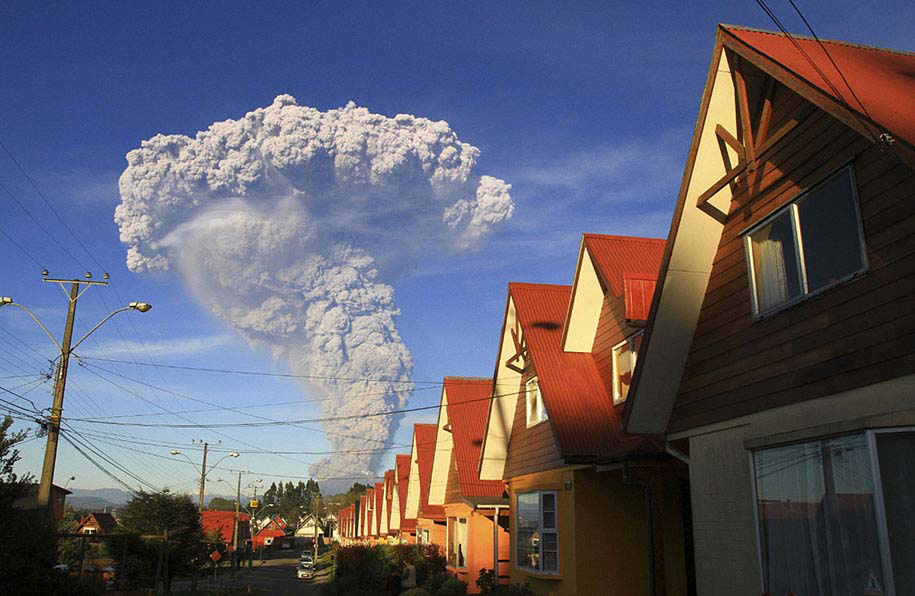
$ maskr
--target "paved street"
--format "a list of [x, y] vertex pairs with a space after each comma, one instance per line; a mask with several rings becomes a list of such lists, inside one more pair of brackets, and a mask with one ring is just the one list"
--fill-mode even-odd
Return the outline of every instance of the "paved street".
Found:
[[[308, 596], [320, 594], [317, 585], [329, 580], [330, 571], [328, 553], [320, 556], [315, 579], [309, 580], [299, 579], [295, 576], [298, 559], [293, 552], [262, 561], [255, 561], [253, 569], [241, 571], [233, 582], [227, 570], [223, 571], [218, 585], [227, 587], [234, 584], [242, 587], [251, 586], [252, 593], [262, 596], [304, 595]], [[172, 591], [177, 594], [190, 594], [190, 581], [173, 582]], [[201, 594], [214, 587], [210, 576], [200, 582]]]
[[287, 558], [278, 558], [264, 561], [263, 565], [244, 575], [239, 581], [240, 585], [250, 585], [256, 594], [281, 596], [288, 595], [317, 595], [319, 592], [315, 584], [324, 582], [329, 571], [323, 556], [319, 561], [317, 578], [313, 580], [296, 579], [296, 568], [299, 558], [293, 557]]

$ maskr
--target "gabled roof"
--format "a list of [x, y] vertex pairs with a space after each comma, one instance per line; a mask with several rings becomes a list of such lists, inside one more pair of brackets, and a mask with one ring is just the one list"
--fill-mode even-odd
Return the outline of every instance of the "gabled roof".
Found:
[[384, 482], [377, 482], [375, 485], [375, 509], [374, 513], [375, 517], [374, 534], [380, 534], [382, 525], [381, 523], [383, 510], [384, 488]]
[[564, 350], [572, 352], [591, 352], [593, 347], [605, 298], [610, 295], [623, 300], [626, 319], [633, 321], [644, 321], [647, 317], [654, 289], [654, 283], [663, 255], [665, 243], [664, 239], [592, 234], [583, 234], [571, 294], [563, 324], [562, 345]]
[[524, 339], [538, 377], [538, 382], [549, 420], [562, 455], [569, 461], [580, 461], [613, 458], [631, 450], [657, 448], [653, 441], [646, 438], [624, 436], [620, 430], [620, 422], [590, 353], [566, 352], [561, 348], [562, 328], [571, 292], [571, 286], [516, 283], [509, 283], [509, 291], [516, 307]]
[[409, 519], [405, 517], [407, 495], [409, 483], [410, 463], [410, 454], [398, 454], [395, 458], [395, 466], [397, 477], [397, 497], [399, 501], [400, 512], [401, 516], [400, 525], [400, 530], [409, 530], [415, 528], [415, 518]]
[[646, 274], [624, 273], [624, 287], [625, 319], [632, 321], [642, 321], [647, 320], [657, 280], [657, 275]]
[[364, 536], [367, 534], [366, 529], [366, 506], [367, 496], [362, 496], [359, 500], [360, 505], [359, 509], [359, 513], [358, 528], [356, 528], [359, 536]]
[[[915, 92], [915, 54], [824, 40], [828, 56], [816, 41], [799, 36], [791, 36], [839, 92], [841, 100], [789, 38], [782, 34], [720, 25], [673, 218], [644, 337], [623, 413], [624, 428], [633, 433], [662, 433], [666, 431], [704, 299], [724, 223], [698, 207], [696, 201], [727, 176], [715, 130], [720, 124], [727, 130], [738, 130], [739, 113], [733, 67], [726, 55], [727, 50], [873, 142], [875, 133], [887, 132], [897, 139], [893, 149], [901, 158], [915, 165], [915, 111], [910, 109]], [[706, 202], [716, 201], [726, 213], [733, 197], [726, 184]], [[830, 58], [840, 67], [849, 85], [837, 74]]]
[[420, 500], [419, 517], [428, 518], [444, 518], [444, 509], [441, 505], [429, 505], [429, 492], [431, 481], [433, 461], [437, 436], [437, 426], [433, 424], [415, 424], [415, 443], [417, 448], [418, 458], [417, 457], [420, 485]]
[[478, 466], [489, 408], [489, 399], [492, 394], [493, 383], [491, 379], [452, 377], [444, 377], [444, 390], [447, 394], [447, 407], [455, 460], [457, 467], [461, 493], [464, 498], [483, 497], [501, 498], [505, 490], [501, 481], [480, 480]]
[[394, 485], [395, 471], [391, 469], [386, 471], [384, 478], [384, 494], [385, 500], [384, 509], [386, 518], [384, 521], [385, 528], [390, 531], [391, 527], [391, 520]]
[[106, 512], [92, 512], [85, 516], [80, 522], [79, 526], [81, 528], [90, 522], [94, 521], [98, 528], [104, 531], [109, 531], [117, 527], [117, 522], [111, 514]]
[[[823, 47], [814, 39], [803, 36], [792, 35], [796, 43], [816, 65], [819, 73], [785, 34], [722, 24], [721, 29], [737, 40], [787, 69], [823, 93], [846, 104], [864, 117], [868, 117], [881, 128], [904, 140], [911, 146], [915, 146], [915, 112], [911, 109], [915, 95], [915, 53], [892, 50], [832, 40], [821, 40]], [[836, 71], [830, 59], [838, 65], [845, 80]], [[829, 79], [829, 83], [823, 79], [822, 73]]]
[[589, 234], [583, 234], [583, 243], [591, 256], [600, 280], [606, 291], [612, 291], [617, 298], [624, 295], [626, 274], [644, 274], [656, 276], [662, 260], [665, 243], [665, 239]]

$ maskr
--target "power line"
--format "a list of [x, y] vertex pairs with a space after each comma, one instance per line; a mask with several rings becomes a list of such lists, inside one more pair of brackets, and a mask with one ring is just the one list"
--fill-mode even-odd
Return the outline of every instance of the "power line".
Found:
[[[104, 421], [85, 419], [79, 419], [79, 421], [89, 423], [106, 424], [116, 426], [128, 426], [158, 428], [191, 428], [195, 427], [211, 429], [220, 428], [248, 428], [291, 425], [295, 426], [304, 423], [318, 423], [333, 422], [382, 416], [391, 416], [395, 415], [440, 408], [440, 404], [379, 412], [365, 413], [353, 415], [324, 417], [283, 421], [267, 419], [263, 422], [231, 423], [217, 423], [201, 425], [197, 424], [189, 425], [183, 424]], [[496, 398], [518, 395], [523, 391], [519, 391], [501, 394], [497, 394], [471, 400], [467, 400], [455, 405], [462, 405], [468, 403], [490, 400]]]
[[25, 250], [25, 248], [1, 227], [0, 228], [0, 233], [11, 243], [25, 256], [29, 259], [40, 269], [44, 269], [44, 267], [32, 254]]
[[231, 369], [227, 369], [160, 364], [149, 362], [134, 362], [116, 359], [110, 359], [86, 356], [81, 356], [83, 360], [105, 361], [114, 363], [133, 364], [144, 366], [172, 369], [215, 373], [290, 378], [358, 382], [368, 382], [425, 384], [439, 386], [443, 385], [445, 381], [425, 381], [392, 379], [365, 377], [340, 377], [328, 375], [308, 375], [289, 373], [276, 373]]
[[20, 208], [27, 216], [58, 248], [81, 268], [86, 269], [84, 265], [52, 234], [32, 214], [6, 186], [0, 181], [0, 187]]
[[[171, 395], [185, 399], [202, 403], [209, 403], [176, 391], [154, 385], [145, 381], [139, 380], [105, 368], [82, 362], [82, 358], [77, 356], [78, 363], [85, 367], [90, 367], [117, 376], [126, 380], [146, 386]], [[338, 397], [330, 397], [326, 398], [305, 399], [282, 402], [249, 405], [245, 406], [235, 406], [235, 409], [251, 408], [308, 403], [317, 403], [338, 400]], [[360, 394], [356, 397], [366, 397], [381, 396], [400, 393], [409, 393], [415, 391], [439, 388], [435, 386], [427, 386], [413, 389], [394, 389], [386, 391], [372, 392]], [[195, 413], [211, 411], [225, 411], [227, 406], [217, 406], [210, 409], [184, 411], [179, 413]], [[166, 414], [140, 414], [113, 416], [108, 418], [147, 416], [153, 415], [157, 416]]]
[[37, 194], [41, 197], [45, 204], [72, 237], [98, 267], [104, 271], [105, 269], [76, 234], [72, 229], [60, 215], [21, 164], [15, 157], [6, 145], [0, 139], [0, 145], [22, 174], [28, 181]]
[[[801, 46], [793, 35], [789, 33], [780, 20], [766, 3], [765, 0], [754, 0], [766, 14], [816, 72], [830, 89], [835, 96], [872, 137], [871, 141], [878, 144], [879, 140], [873, 133], [867, 123], [862, 120], [855, 109], [846, 101], [843, 95], [822, 70], [819, 66]], [[866, 110], [849, 85], [848, 88], [859, 102], [862, 108]], [[827, 56], [832, 63], [832, 57], [826, 52]], [[833, 61], [833, 65], [838, 69], [838, 67]], [[821, 47], [824, 45], [820, 42]]]

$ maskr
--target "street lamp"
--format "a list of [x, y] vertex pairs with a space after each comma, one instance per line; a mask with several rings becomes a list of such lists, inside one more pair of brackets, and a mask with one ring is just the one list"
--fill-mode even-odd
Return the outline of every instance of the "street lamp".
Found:
[[186, 459], [200, 474], [199, 501], [199, 511], [202, 515], [204, 509], [205, 487], [206, 475], [215, 468], [223, 461], [230, 457], [237, 458], [241, 455], [237, 452], [231, 452], [224, 456], [214, 464], [207, 470], [206, 458], [207, 460], [208, 443], [204, 443], [204, 450], [202, 464], [202, 468], [197, 468], [197, 465], [186, 455], [179, 450], [175, 449], [171, 450], [170, 454], [174, 456], [180, 455]]
[[[50, 495], [55, 469], [61, 417], [69, 360], [71, 352], [107, 321], [120, 312], [134, 310], [144, 313], [151, 309], [151, 304], [144, 302], [132, 302], [127, 306], [114, 311], [100, 321], [71, 346], [77, 301], [86, 290], [93, 285], [107, 285], [108, 281], [99, 281], [91, 280], [91, 274], [87, 273], [85, 279], [55, 279], [44, 277], [42, 281], [56, 283], [63, 289], [65, 284], [71, 284], [68, 300], [68, 309], [63, 339], [60, 343], [34, 313], [27, 307], [15, 302], [8, 296], [0, 297], [0, 307], [8, 305], [17, 307], [27, 313], [51, 340], [60, 353], [60, 359], [54, 385], [52, 409], [48, 421], [47, 442], [37, 499], [38, 507], [48, 507], [50, 503]], [[80, 286], [87, 287], [80, 291]]]

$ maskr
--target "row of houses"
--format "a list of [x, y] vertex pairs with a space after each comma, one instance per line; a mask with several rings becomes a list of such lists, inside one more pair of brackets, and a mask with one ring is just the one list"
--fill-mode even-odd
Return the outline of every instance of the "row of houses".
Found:
[[915, 594], [915, 526], [911, 496], [915, 480], [915, 172], [915, 54], [720, 25], [670, 231], [666, 239], [583, 234], [571, 285], [509, 283], [493, 377], [445, 377], [437, 424], [415, 424], [411, 454], [396, 455], [394, 467], [359, 500], [339, 513], [340, 538], [345, 543], [415, 542], [441, 545], [452, 573], [472, 586], [480, 569], [495, 570], [502, 582], [526, 583], [538, 594], [726, 595], [741, 594]]

